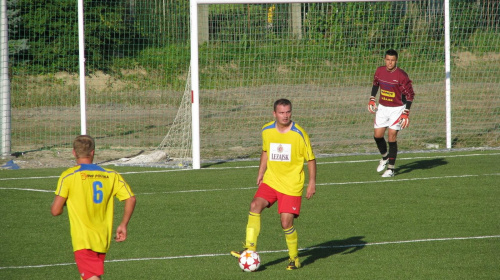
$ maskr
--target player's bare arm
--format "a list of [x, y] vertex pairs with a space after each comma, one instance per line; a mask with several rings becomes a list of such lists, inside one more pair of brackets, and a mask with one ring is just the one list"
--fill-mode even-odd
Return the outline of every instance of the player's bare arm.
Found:
[[267, 168], [267, 152], [263, 151], [262, 151], [259, 168], [257, 179], [257, 185], [259, 185], [262, 183], [265, 172]]
[[56, 195], [53, 202], [51, 206], [51, 213], [53, 216], [57, 216], [62, 214], [63, 212], [63, 208], [66, 202], [66, 198], [62, 197], [63, 196]]
[[316, 191], [316, 160], [311, 160], [307, 162], [309, 178], [309, 181], [308, 186], [306, 192], [306, 198], [308, 199], [312, 198]]
[[124, 213], [120, 225], [117, 227], [115, 241], [120, 242], [125, 241], [127, 237], [127, 227], [131, 217], [134, 211], [136, 203], [136, 199], [135, 196], [134, 196], [125, 200]]

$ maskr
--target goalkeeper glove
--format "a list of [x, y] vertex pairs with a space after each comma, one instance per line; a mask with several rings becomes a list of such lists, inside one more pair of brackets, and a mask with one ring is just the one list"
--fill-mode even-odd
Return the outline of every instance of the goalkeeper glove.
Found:
[[410, 111], [409, 109], [405, 109], [401, 115], [399, 119], [400, 125], [402, 130], [403, 129], [408, 127], [410, 122], [409, 119], [409, 115]]
[[377, 106], [375, 101], [375, 97], [371, 96], [373, 97], [370, 97], [370, 100], [368, 104], [368, 111], [371, 113], [375, 114], [377, 109]]

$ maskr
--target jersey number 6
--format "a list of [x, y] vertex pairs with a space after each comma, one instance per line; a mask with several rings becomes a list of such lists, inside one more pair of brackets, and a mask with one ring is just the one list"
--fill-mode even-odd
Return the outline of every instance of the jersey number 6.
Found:
[[93, 199], [94, 203], [98, 204], [102, 202], [103, 200], [102, 182], [98, 181], [95, 181], [93, 184]]

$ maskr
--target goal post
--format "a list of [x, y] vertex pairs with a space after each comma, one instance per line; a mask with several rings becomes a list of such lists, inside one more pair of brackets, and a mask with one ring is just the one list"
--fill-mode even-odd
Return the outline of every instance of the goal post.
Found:
[[[405, 3], [432, 2], [421, 0], [385, 0], [381, 1], [377, 0], [355, 0], [327, 1], [317, 0], [313, 1], [295, 0], [256, 0], [252, 1], [248, 0], [190, 0], [190, 22], [191, 40], [190, 44], [191, 48], [191, 66], [192, 72], [191, 76], [192, 94], [192, 159], [193, 169], [199, 169], [201, 165], [201, 143], [202, 139], [200, 133], [200, 97], [200, 66], [199, 62], [200, 58], [200, 44], [198, 36], [199, 32], [198, 11], [198, 5], [213, 5], [217, 4], [226, 5], [246, 4], [251, 5], [260, 5], [306, 3], [328, 4], [329, 3], [353, 3], [370, 2], [389, 3], [394, 2]], [[446, 122], [440, 118], [436, 120], [446, 124], [446, 129], [438, 127], [439, 132], [430, 138], [436, 139], [441, 137], [441, 131], [446, 130], [446, 148], [451, 149], [451, 112], [450, 100], [451, 82], [450, 84], [451, 72], [449, 66], [450, 61], [449, 28], [449, 0], [444, 0], [444, 8], [447, 9], [444, 13], [447, 17], [446, 31], [442, 32], [449, 35], [446, 36], [446, 44], [439, 45], [442, 38], [434, 40], [439, 43], [437, 46], [432, 42], [434, 50], [430, 49], [423, 49], [415, 50], [415, 53], [409, 53], [409, 55], [416, 56], [424, 56], [426, 55], [436, 57], [431, 61], [432, 67], [439, 67], [436, 62], [445, 59], [446, 73], [441, 72], [443, 76], [446, 75], [446, 83], [435, 86], [429, 90], [437, 92], [445, 92], [444, 101], [446, 108], [443, 104], [442, 108], [447, 111], [442, 118], [446, 118]], [[409, 38], [396, 37], [396, 39], [404, 42], [400, 43], [399, 46], [408, 46], [415, 43], [411, 40], [427, 40], [424, 28], [430, 28], [429, 25], [435, 25], [436, 23], [427, 22], [426, 18], [422, 16], [416, 15], [415, 18], [411, 18], [411, 11], [405, 11], [404, 15], [401, 11], [396, 11], [395, 15], [402, 20], [408, 21], [407, 26], [399, 25], [389, 26], [386, 28], [414, 28], [415, 30], [422, 27], [422, 30], [418, 30], [411, 34]], [[334, 51], [337, 47], [339, 52], [346, 51], [336, 43], [335, 40], [348, 40], [344, 38], [336, 38], [335, 35], [342, 36], [356, 36], [356, 34], [347, 34], [339, 32], [336, 34], [324, 34], [324, 38], [316, 37], [318, 38], [309, 37], [310, 46], [314, 47], [318, 46], [315, 41], [322, 40], [330, 40], [330, 45], [326, 47]], [[364, 54], [379, 55], [383, 50], [378, 48], [391, 45], [391, 42], [375, 42], [379, 39], [373, 39], [372, 45], [363, 48]], [[324, 81], [314, 80], [314, 77], [309, 77], [310, 81], [289, 81], [292, 87], [295, 85], [299, 87], [303, 84], [307, 84], [306, 92], [310, 90], [311, 83], [316, 87], [321, 87], [330, 88], [324, 85]], [[358, 146], [350, 150], [346, 149], [347, 152], [366, 152], [366, 149], [361, 146], [370, 141], [368, 137], [362, 135], [363, 141], [354, 144]], [[420, 131], [413, 133], [410, 142], [418, 142], [419, 145], [426, 145], [426, 141], [432, 142], [432, 139], [424, 139], [414, 140], [420, 136], [415, 134], [426, 134], [423, 128]], [[319, 151], [327, 154], [331, 149], [328, 148], [328, 135], [318, 140], [321, 143], [317, 145], [324, 145], [326, 148]], [[360, 88], [360, 83], [356, 83], [346, 84], [353, 90], [364, 91], [364, 98], [368, 94], [368, 90], [364, 88]], [[314, 106], [328, 106], [329, 102], [342, 102], [342, 98], [335, 96], [335, 100], [325, 101], [323, 104], [320, 99]], [[249, 49], [248, 45], [252, 45], [252, 47], [257, 48], [259, 42], [241, 42], [241, 47]], [[359, 79], [359, 73], [352, 72], [353, 77], [345, 76], [343, 72], [343, 79], [349, 80], [354, 79]], [[348, 139], [339, 139], [340, 145], [350, 146], [354, 145]], [[364, 81], [367, 89], [369, 87], [371, 74], [363, 73], [366, 79]], [[318, 63], [325, 63], [330, 64], [325, 66], [326, 70], [332, 63], [337, 65], [337, 61], [318, 61]], [[283, 66], [283, 70], [287, 75], [292, 76], [289, 72], [294, 70], [286, 69], [294, 66]], [[358, 128], [353, 128], [344, 127], [346, 135], [350, 133], [348, 130], [354, 131]], [[405, 58], [403, 53], [403, 65], [410, 65], [416, 61], [410, 61], [404, 62]], [[263, 65], [268, 62], [257, 63], [255, 67], [267, 67], [270, 65]], [[326, 98], [317, 93], [315, 96], [308, 98], [317, 99]], [[292, 51], [299, 51], [300, 46], [292, 45]], [[354, 120], [349, 120], [353, 125], [358, 127], [361, 125]], [[375, 22], [371, 21], [368, 23], [353, 22], [353, 24], [359, 24], [368, 25]], [[440, 21], [444, 20], [441, 12], [439, 12], [438, 26]], [[304, 16], [308, 13], [302, 10], [302, 20], [308, 20]], [[316, 130], [312, 129], [310, 133], [313, 137], [317, 135]], [[212, 44], [218, 44], [223, 45], [226, 41], [222, 40]], [[238, 80], [234, 84], [245, 84], [245, 81]], [[347, 50], [356, 46], [351, 46], [344, 42]], [[233, 37], [241, 37], [245, 41], [246, 36], [233, 35]], [[342, 114], [355, 113], [360, 113], [351, 111], [342, 112]], [[325, 122], [324, 127], [317, 130], [328, 128], [328, 122]], [[267, 34], [266, 37], [276, 37], [276, 34]], [[439, 83], [440, 78], [436, 78], [432, 83]], [[356, 133], [349, 136], [354, 138], [359, 137]], [[443, 49], [446, 54], [444, 58], [438, 56], [443, 54]], [[332, 86], [344, 86], [341, 82]], [[385, 33], [390, 34], [392, 30], [384, 30]], [[275, 95], [278, 97], [284, 97], [282, 93]], [[302, 98], [295, 94], [292, 94], [297, 99]], [[210, 67], [206, 67], [205, 71], [210, 71]], [[299, 104], [308, 104], [305, 100]], [[332, 114], [325, 113], [325, 118]], [[376, 64], [373, 64], [373, 71], [375, 70]], [[255, 102], [256, 107], [262, 105]], [[326, 20], [335, 20], [333, 17]], [[377, 61], [382, 61], [382, 56]], [[280, 71], [279, 66], [275, 71]], [[248, 64], [252, 64], [252, 62], [244, 62]], [[237, 68], [246, 66], [234, 66]], [[359, 59], [366, 59], [360, 56]], [[314, 65], [308, 68], [313, 69]], [[357, 68], [360, 71], [365, 69]], [[249, 99], [244, 102], [251, 102]], [[285, 56], [287, 54], [277, 54]], [[336, 125], [333, 121], [331, 125]], [[335, 11], [326, 11], [330, 13]], [[365, 26], [364, 29], [370, 29]], [[367, 34], [368, 37], [373, 34]], [[257, 86], [263, 86], [262, 83]], [[432, 87], [430, 83], [427, 86]], [[336, 91], [334, 95], [339, 94]], [[368, 124], [371, 121], [366, 120]], [[349, 65], [349, 67], [357, 65]], [[363, 98], [360, 102], [364, 102]], [[336, 30], [331, 30], [330, 33]], [[274, 44], [271, 41], [270, 45]], [[229, 61], [228, 65], [232, 64]], [[410, 71], [410, 76], [413, 76]], [[247, 44], [246, 47], [242, 45]], [[249, 21], [252, 19], [246, 19]], [[232, 50], [228, 50], [230, 53]], [[343, 69], [339, 71], [345, 71]], [[295, 90], [292, 88], [289, 90]], [[347, 18], [345, 21], [348, 22]], [[419, 36], [423, 37], [420, 39]], [[314, 122], [314, 120], [309, 121]], [[333, 69], [334, 67], [329, 68]]]
[[199, 85], [198, 46], [198, 2], [194, 0], [190, 0], [190, 33], [191, 60], [190, 64], [191, 70], [191, 84], [192, 108], [191, 112], [192, 116], [192, 169], [201, 169], [201, 160], [200, 135], [199, 112]]

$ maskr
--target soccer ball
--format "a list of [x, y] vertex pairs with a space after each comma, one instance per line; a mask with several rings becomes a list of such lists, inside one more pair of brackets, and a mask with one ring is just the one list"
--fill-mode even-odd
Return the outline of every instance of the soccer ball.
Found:
[[242, 270], [246, 272], [252, 272], [257, 270], [260, 266], [260, 257], [258, 253], [254, 251], [248, 250], [247, 250], [243, 252], [242, 253], [239, 259], [239, 265]]

